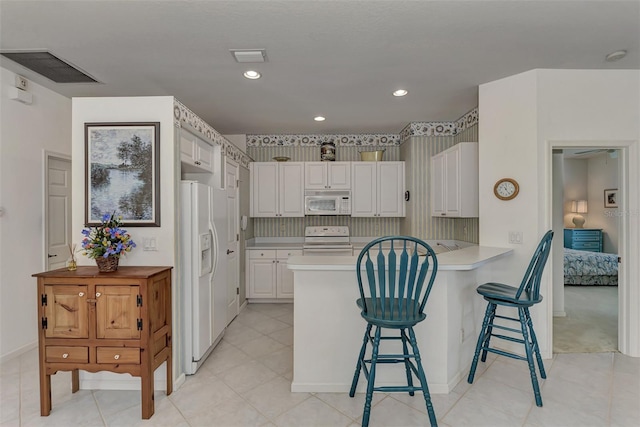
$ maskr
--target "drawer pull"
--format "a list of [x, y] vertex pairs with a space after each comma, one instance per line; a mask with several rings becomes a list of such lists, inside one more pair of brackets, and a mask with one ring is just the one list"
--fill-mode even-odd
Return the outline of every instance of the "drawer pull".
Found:
[[69, 358], [67, 357], [69, 356], [68, 353], [64, 353], [62, 356], [63, 359]]
[[79, 294], [79, 297], [83, 297], [84, 296], [84, 292], [79, 292], [78, 296]]
[[121, 355], [117, 354], [115, 356], [114, 354], [114, 359], [117, 360], [121, 357], [119, 356]]
[[96, 292], [96, 298], [100, 297], [101, 295], [101, 293], [100, 292]]

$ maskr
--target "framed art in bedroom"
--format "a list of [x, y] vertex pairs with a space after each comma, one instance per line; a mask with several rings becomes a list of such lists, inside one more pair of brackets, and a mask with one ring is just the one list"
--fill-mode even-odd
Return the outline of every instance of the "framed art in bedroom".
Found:
[[605, 189], [604, 192], [604, 207], [607, 208], [618, 208], [618, 189]]
[[98, 225], [105, 214], [115, 214], [122, 217], [122, 225], [128, 227], [135, 226], [160, 227], [159, 151], [160, 143], [160, 122], [125, 122], [123, 123], [85, 123], [85, 222], [87, 226]]

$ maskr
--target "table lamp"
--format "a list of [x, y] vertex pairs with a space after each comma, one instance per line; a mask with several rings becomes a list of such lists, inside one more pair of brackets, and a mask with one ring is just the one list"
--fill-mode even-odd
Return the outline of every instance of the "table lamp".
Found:
[[571, 208], [571, 212], [577, 214], [573, 217], [572, 221], [576, 228], [582, 228], [585, 222], [585, 218], [581, 214], [587, 214], [587, 200], [579, 200], [577, 201], [572, 201]]

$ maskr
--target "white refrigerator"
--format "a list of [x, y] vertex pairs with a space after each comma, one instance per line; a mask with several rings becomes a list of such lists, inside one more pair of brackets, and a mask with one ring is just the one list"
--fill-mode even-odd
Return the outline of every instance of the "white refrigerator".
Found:
[[180, 231], [181, 253], [181, 318], [183, 338], [182, 359], [186, 375], [194, 374], [202, 364], [220, 340], [226, 327], [226, 303], [227, 299], [226, 252], [227, 232], [226, 228], [227, 198], [225, 190], [218, 189], [195, 181], [181, 181], [180, 191], [181, 209]]

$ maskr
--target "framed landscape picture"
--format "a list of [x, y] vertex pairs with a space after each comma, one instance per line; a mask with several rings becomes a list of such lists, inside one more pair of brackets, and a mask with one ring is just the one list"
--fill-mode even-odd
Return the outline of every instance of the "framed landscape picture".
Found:
[[98, 225], [105, 214], [115, 214], [122, 217], [123, 226], [141, 226], [160, 227], [159, 158], [160, 122], [136, 122], [134, 123], [85, 123], [85, 224], [89, 226]]
[[617, 201], [618, 193], [618, 189], [605, 189], [604, 192], [604, 207], [607, 208], [617, 208], [618, 206], [618, 199]]

